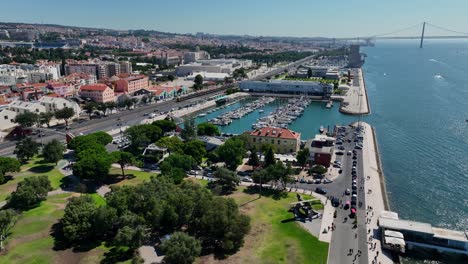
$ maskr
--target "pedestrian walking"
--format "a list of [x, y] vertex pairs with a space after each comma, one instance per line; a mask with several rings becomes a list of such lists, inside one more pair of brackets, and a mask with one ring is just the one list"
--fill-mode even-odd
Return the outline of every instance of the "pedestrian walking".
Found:
[[377, 251], [376, 254], [377, 257], [379, 255], [379, 251]]

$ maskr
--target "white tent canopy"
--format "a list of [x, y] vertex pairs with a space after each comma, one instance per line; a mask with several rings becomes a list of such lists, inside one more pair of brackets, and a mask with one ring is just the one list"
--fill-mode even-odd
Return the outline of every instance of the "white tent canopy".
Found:
[[405, 247], [406, 244], [404, 240], [400, 238], [389, 237], [385, 236], [385, 244], [393, 245], [397, 245], [401, 247]]
[[389, 230], [384, 230], [386, 231], [384, 233], [386, 237], [391, 237], [403, 239], [404, 237], [402, 233], [400, 232]]

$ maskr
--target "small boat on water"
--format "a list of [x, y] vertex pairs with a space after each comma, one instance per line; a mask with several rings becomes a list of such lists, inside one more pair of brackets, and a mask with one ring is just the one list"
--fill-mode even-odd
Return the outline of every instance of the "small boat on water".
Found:
[[326, 108], [329, 108], [333, 107], [333, 102], [332, 101], [328, 101], [326, 105]]
[[257, 112], [262, 113], [265, 111], [262, 109], [261, 109]]
[[204, 117], [208, 114], [206, 113], [202, 113], [197, 116], [199, 117]]
[[324, 127], [322, 126], [320, 126], [319, 131], [321, 133], [325, 132], [324, 131]]

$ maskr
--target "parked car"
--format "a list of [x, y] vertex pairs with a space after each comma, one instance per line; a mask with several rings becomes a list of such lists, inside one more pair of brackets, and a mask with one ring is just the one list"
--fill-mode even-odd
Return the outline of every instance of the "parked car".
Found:
[[350, 189], [346, 189], [345, 191], [345, 195], [350, 195]]
[[243, 178], [242, 181], [245, 182], [253, 182], [253, 179], [247, 176]]
[[315, 191], [316, 193], [321, 194], [326, 194], [327, 192], [327, 190], [323, 188], [319, 187], [317, 187]]
[[340, 203], [339, 204], [339, 199], [337, 197], [333, 197], [331, 200], [331, 202], [332, 206], [337, 207], [338, 207]]
[[324, 184], [328, 184], [334, 182], [332, 180], [328, 179], [324, 179], [323, 182]]

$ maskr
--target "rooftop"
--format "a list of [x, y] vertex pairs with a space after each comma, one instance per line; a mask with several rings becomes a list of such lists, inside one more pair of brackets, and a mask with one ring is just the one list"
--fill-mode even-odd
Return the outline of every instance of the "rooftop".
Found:
[[274, 138], [291, 139], [296, 139], [300, 138], [300, 133], [295, 132], [288, 129], [283, 128], [269, 127], [263, 127], [265, 128], [260, 128], [255, 130], [251, 132], [250, 133], [251, 136], [257, 136]]
[[80, 88], [80, 90], [91, 91], [103, 91], [110, 87], [104, 84], [98, 83], [99, 84], [82, 85]]
[[422, 233], [429, 234], [433, 234], [433, 230], [431, 225], [427, 223], [418, 222], [406, 220], [402, 220], [382, 217], [380, 217], [379, 220], [379, 225], [384, 228], [395, 230], [404, 230]]

